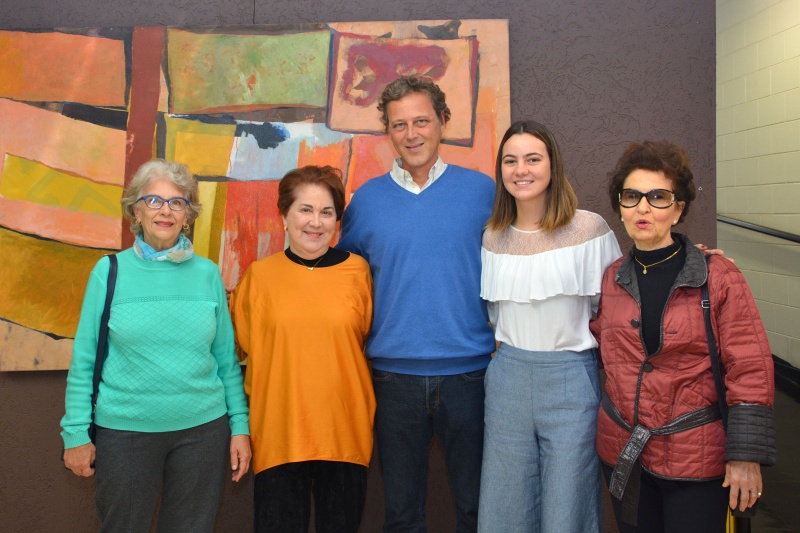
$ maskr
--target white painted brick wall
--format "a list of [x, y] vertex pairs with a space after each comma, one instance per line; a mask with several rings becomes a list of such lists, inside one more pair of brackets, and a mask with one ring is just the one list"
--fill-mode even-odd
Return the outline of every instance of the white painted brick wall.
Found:
[[[720, 214], [800, 235], [800, 0], [717, 0], [717, 210]], [[800, 246], [720, 223], [718, 227], [718, 243], [736, 262], [748, 280], [767, 328], [773, 353], [800, 368]]]

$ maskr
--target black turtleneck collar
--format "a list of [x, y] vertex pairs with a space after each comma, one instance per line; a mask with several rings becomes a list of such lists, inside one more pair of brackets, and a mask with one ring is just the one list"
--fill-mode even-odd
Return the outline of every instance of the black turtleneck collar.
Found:
[[323, 268], [337, 265], [347, 260], [350, 255], [349, 252], [329, 247], [327, 251], [320, 257], [313, 259], [305, 259], [301, 258], [287, 247], [284, 252], [287, 258], [293, 262], [307, 267], [308, 268]]

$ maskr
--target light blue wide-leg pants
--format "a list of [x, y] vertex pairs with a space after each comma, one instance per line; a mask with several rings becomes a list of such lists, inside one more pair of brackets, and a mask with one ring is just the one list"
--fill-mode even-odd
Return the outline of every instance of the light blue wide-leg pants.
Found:
[[602, 531], [600, 465], [595, 446], [596, 422], [600, 398], [599, 370], [595, 351], [573, 352], [532, 352], [501, 344], [486, 373], [485, 424], [484, 450], [480, 488], [479, 531], [487, 533], [593, 533]]

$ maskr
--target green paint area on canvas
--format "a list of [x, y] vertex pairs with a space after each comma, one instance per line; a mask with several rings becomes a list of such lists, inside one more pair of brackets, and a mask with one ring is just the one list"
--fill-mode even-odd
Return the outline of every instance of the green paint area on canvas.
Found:
[[171, 113], [182, 114], [252, 110], [278, 106], [325, 107], [327, 100], [327, 80], [331, 35], [330, 31], [301, 32], [278, 35], [234, 35], [204, 34], [172, 29], [168, 31], [169, 76], [171, 85], [170, 98]]

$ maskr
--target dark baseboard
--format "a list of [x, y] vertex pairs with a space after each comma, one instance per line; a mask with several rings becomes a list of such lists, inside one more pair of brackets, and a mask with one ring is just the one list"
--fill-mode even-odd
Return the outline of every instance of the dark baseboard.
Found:
[[775, 371], [775, 377], [776, 387], [790, 395], [800, 403], [800, 369], [796, 368], [786, 361], [774, 355], [773, 356]]

